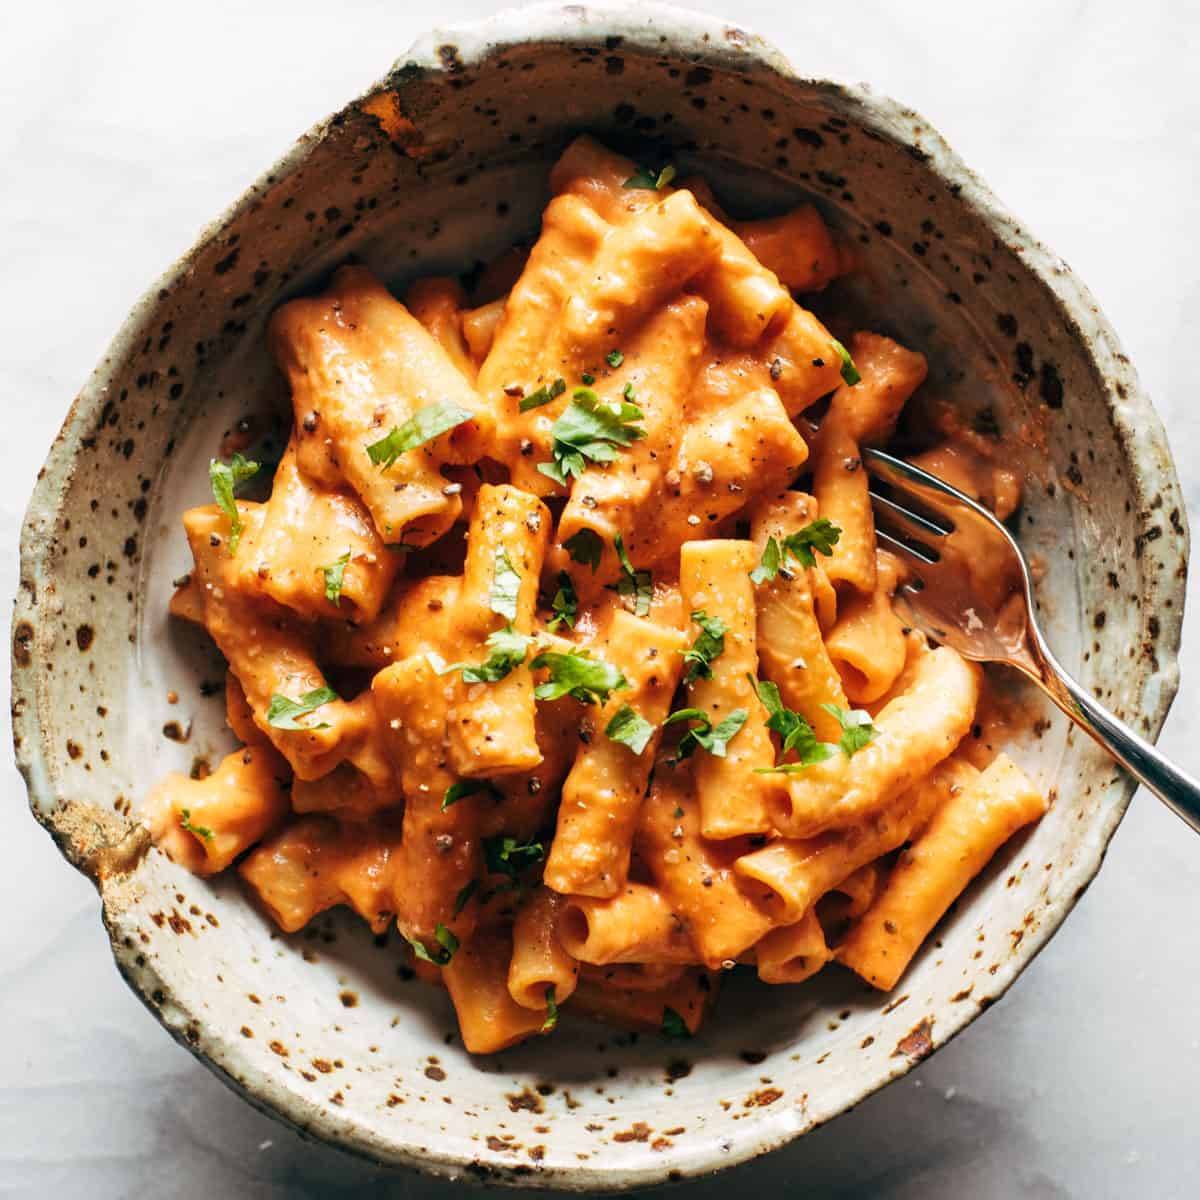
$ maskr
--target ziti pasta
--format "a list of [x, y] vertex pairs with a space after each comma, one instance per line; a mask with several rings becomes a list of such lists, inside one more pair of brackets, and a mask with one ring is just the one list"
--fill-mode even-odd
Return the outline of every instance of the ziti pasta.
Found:
[[[182, 516], [195, 567], [171, 603], [173, 615], [205, 626], [228, 662], [227, 719], [241, 744], [206, 778], [167, 777], [149, 799], [158, 845], [200, 875], [234, 867], [264, 912], [289, 933], [332, 905], [349, 905], [378, 932], [395, 925], [425, 977], [445, 985], [468, 1050], [482, 1054], [553, 1032], [561, 1010], [686, 1037], [712, 1008], [721, 972], [742, 966], [767, 984], [795, 984], [838, 962], [881, 989], [894, 986], [938, 920], [1007, 838], [1045, 811], [1046, 799], [1004, 754], [990, 765], [962, 752], [986, 681], [977, 667], [902, 626], [891, 605], [905, 567], [877, 548], [860, 447], [886, 440], [927, 373], [922, 354], [874, 331], [844, 330], [849, 351], [805, 304], [853, 262], [811, 205], [761, 221], [732, 222], [703, 181], [635, 165], [584, 136], [554, 166], [540, 237], [487, 267], [472, 290], [445, 276], [413, 282], [401, 301], [363, 266], [342, 266], [323, 293], [286, 302], [272, 317], [269, 343], [292, 394], [291, 438], [272, 472], [248, 454], [210, 463], [214, 502]], [[1009, 513], [1019, 500], [1015, 477], [978, 446], [932, 437], [922, 460]], [[803, 414], [828, 397], [820, 422]], [[237, 495], [253, 479], [261, 500]]]

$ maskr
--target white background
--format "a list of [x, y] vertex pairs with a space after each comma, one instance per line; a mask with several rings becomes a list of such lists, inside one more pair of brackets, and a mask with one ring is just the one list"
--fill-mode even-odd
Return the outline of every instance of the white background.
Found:
[[[485, 0], [441, 0], [437, 5], [362, 0], [0, 1], [0, 591], [14, 592], [19, 521], [39, 463], [71, 399], [140, 291], [300, 132], [384, 71], [432, 21], [467, 20], [500, 7]], [[1151, 797], [1139, 793], [1097, 880], [1060, 933], [1005, 998], [934, 1059], [848, 1116], [768, 1159], [674, 1193], [689, 1199], [730, 1195], [873, 1197], [1194, 1197], [1200, 1193], [1200, 919], [1200, 841]], [[1009, 0], [1005, 3], [725, 0], [710, 7], [773, 39], [803, 71], [865, 80], [921, 110], [1024, 220], [1082, 274], [1117, 327], [1167, 425], [1194, 521], [1199, 511], [1200, 99], [1195, 77], [1200, 7], [1189, 0]], [[92, 887], [66, 867], [26, 811], [23, 787], [12, 765], [1, 767], [0, 789], [0, 1194], [45, 1197], [442, 1197], [469, 1191], [381, 1170], [302, 1140], [245, 1106], [168, 1038], [121, 983], [110, 959]], [[1200, 769], [1193, 652], [1162, 745], [1194, 771]]]

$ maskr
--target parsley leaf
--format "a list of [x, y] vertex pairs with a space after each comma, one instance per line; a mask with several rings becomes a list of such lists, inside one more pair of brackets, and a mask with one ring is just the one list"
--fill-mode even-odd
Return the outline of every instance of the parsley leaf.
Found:
[[551, 601], [551, 607], [554, 615], [547, 625], [548, 631], [553, 632], [562, 624], [574, 630], [578, 611], [578, 597], [571, 578], [567, 572], [560, 570], [558, 578], [558, 589]]
[[206, 827], [195, 825], [190, 822], [190, 811], [187, 807], [180, 810], [180, 829], [193, 834], [206, 842], [211, 841], [214, 836], [212, 830]]
[[385, 437], [367, 446], [366, 450], [371, 462], [385, 470], [389, 469], [403, 453], [410, 451], [471, 419], [473, 414], [467, 410], [445, 401], [436, 401], [417, 410], [402, 424], [393, 428]]
[[677, 175], [677, 168], [672, 164], [666, 164], [657, 173], [645, 168], [640, 168], [630, 177], [623, 182], [624, 189], [661, 190], [671, 182]]
[[607, 363], [610, 367], [615, 369], [620, 367], [624, 361], [624, 353], [618, 349], [614, 349], [607, 353], [605, 357]]
[[456, 897], [453, 912], [453, 918], [457, 918], [465, 908], [480, 886], [478, 878], [474, 878], [461, 888]]
[[469, 796], [483, 792], [489, 793], [496, 799], [502, 799], [502, 795], [493, 783], [487, 780], [479, 779], [464, 779], [458, 781], [445, 790], [440, 811], [444, 811], [460, 800]]
[[467, 683], [494, 683], [504, 678], [525, 660], [531, 638], [518, 632], [509, 624], [487, 636], [485, 643], [492, 651], [487, 660], [478, 665], [454, 664], [462, 667], [462, 680]]
[[566, 388], [565, 380], [559, 376], [548, 387], [544, 385], [519, 401], [519, 411], [523, 413], [542, 406], [551, 402], [565, 392]]
[[692, 1036], [686, 1024], [680, 1015], [670, 1007], [665, 1006], [661, 1026], [661, 1032], [668, 1037], [678, 1039], [686, 1039]]
[[879, 732], [873, 724], [870, 715], [863, 710], [844, 710], [833, 704], [825, 703], [820, 706], [837, 720], [842, 729], [842, 735], [838, 744], [848, 759], [875, 740]]
[[614, 539], [614, 544], [622, 572], [618, 582], [613, 587], [637, 616], [647, 616], [650, 610], [652, 595], [652, 576], [648, 570], [635, 570], [629, 558], [621, 535], [617, 534]]
[[781, 739], [780, 758], [795, 750], [798, 759], [796, 763], [779, 764], [771, 768], [756, 768], [756, 773], [794, 773], [799, 769], [827, 760], [837, 748], [819, 741], [807, 720], [798, 713], [787, 708], [782, 702], [778, 688], [775, 684], [767, 681], [757, 681], [748, 676], [755, 687], [759, 698], [770, 715], [766, 725], [768, 729], [779, 734]]
[[435, 929], [435, 936], [438, 946], [431, 952], [423, 943], [416, 939], [406, 938], [418, 959], [443, 967], [449, 963], [460, 946], [460, 942], [456, 935], [443, 924], [439, 922]]
[[505, 549], [501, 547], [496, 550], [494, 564], [493, 580], [489, 597], [489, 606], [492, 611], [511, 622], [516, 619], [521, 577], [513, 565]]
[[856, 386], [861, 380], [861, 375], [857, 369], [849, 352], [839, 340], [832, 339], [833, 349], [841, 361], [841, 367], [840, 371], [843, 382], [848, 386]]
[[620, 670], [603, 660], [593, 659], [585, 650], [573, 650], [566, 653], [544, 651], [531, 662], [532, 669], [547, 668], [551, 674], [548, 681], [537, 685], [534, 693], [537, 700], [555, 700], [565, 695], [569, 695], [585, 704], [597, 704], [605, 702], [612, 691], [625, 689], [630, 686]]
[[340, 607], [340, 597], [343, 585], [345, 570], [351, 558], [351, 551], [347, 550], [344, 554], [332, 563], [322, 568], [324, 579], [325, 598], [335, 605]]
[[590, 565], [593, 573], [597, 570], [602, 558], [603, 550], [603, 539], [594, 531], [585, 527], [563, 543], [572, 560], [583, 565]]
[[552, 448], [553, 462], [538, 464], [537, 470], [565, 487], [570, 478], [582, 476], [588, 462], [608, 463], [616, 459], [616, 447], [627, 447], [645, 435], [645, 431], [631, 422], [643, 419], [642, 410], [630, 401], [602, 402], [594, 391], [586, 387], [575, 388], [571, 402], [552, 427]]
[[691, 620], [700, 626], [701, 632], [692, 645], [684, 654], [683, 660], [687, 667], [683, 682], [690, 684], [698, 678], [712, 678], [711, 663], [725, 651], [724, 635], [729, 630], [724, 621], [718, 617], [709, 617], [703, 609], [691, 612]]
[[625, 703], [614, 715], [605, 728], [607, 738], [625, 745], [638, 755], [643, 753], [655, 731], [655, 726], [629, 705]]
[[786, 574], [797, 566], [810, 568], [816, 565], [815, 551], [829, 557], [841, 536], [841, 528], [825, 518], [820, 518], [779, 539], [772, 536], [767, 539], [758, 565], [750, 574], [751, 581], [758, 584], [774, 580], [781, 570]]
[[297, 701], [277, 693], [271, 696], [267, 714], [268, 724], [275, 728], [287, 730], [307, 730], [329, 728], [327, 723], [312, 725], [300, 725], [298, 718], [311, 713], [325, 704], [339, 699], [338, 695], [328, 685], [308, 692]]
[[549, 1033], [555, 1028], [558, 1018], [558, 1007], [556, 1001], [556, 989], [553, 984], [546, 988], [545, 996], [547, 1009], [547, 1015], [539, 1031], [541, 1033]]
[[514, 881], [525, 868], [543, 860], [545, 856], [544, 846], [539, 842], [533, 841], [521, 842], [511, 836], [505, 835], [484, 839], [483, 846], [486, 864], [490, 873], [506, 875]]
[[229, 552], [231, 556], [236, 553], [243, 527], [241, 517], [235, 501], [235, 489], [258, 473], [261, 464], [246, 459], [241, 453], [235, 453], [228, 464], [216, 459], [211, 460], [209, 469], [210, 483], [215, 501], [226, 515], [230, 521]]
[[664, 726], [682, 721], [698, 721], [698, 725], [688, 728], [679, 742], [672, 762], [678, 762], [691, 756], [697, 748], [702, 748], [717, 757], [725, 757], [728, 744], [744, 725], [749, 715], [746, 709], [736, 709], [714, 727], [706, 712], [697, 708], [685, 708], [670, 714], [664, 722]]

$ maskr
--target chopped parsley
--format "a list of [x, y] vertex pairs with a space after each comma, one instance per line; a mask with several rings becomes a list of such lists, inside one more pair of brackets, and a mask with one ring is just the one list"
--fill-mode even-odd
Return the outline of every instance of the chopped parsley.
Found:
[[622, 184], [625, 189], [635, 189], [660, 191], [670, 183], [677, 175], [677, 167], [673, 164], [666, 164], [657, 172], [644, 168], [640, 168]]
[[510, 623], [516, 619], [521, 577], [513, 565], [505, 549], [501, 547], [496, 550], [494, 564], [493, 579], [489, 597], [489, 606], [493, 612], [503, 617]]
[[211, 841], [214, 836], [213, 831], [207, 827], [191, 824], [190, 819], [190, 811], [187, 807], [180, 810], [180, 829], [196, 836], [207, 842]]
[[558, 1018], [558, 1007], [556, 1001], [556, 989], [554, 985], [550, 985], [545, 990], [546, 1007], [546, 1017], [538, 1032], [545, 1034], [550, 1032], [555, 1028]]
[[629, 558], [621, 535], [617, 534], [613, 540], [621, 569], [621, 576], [613, 587], [621, 597], [637, 616], [645, 616], [649, 614], [653, 592], [651, 572], [644, 570], [635, 570]]
[[457, 918], [465, 908], [479, 888], [479, 880], [474, 878], [461, 888], [456, 897], [453, 912], [453, 918]]
[[698, 747], [717, 757], [726, 757], [728, 744], [744, 725], [748, 717], [748, 710], [739, 708], [732, 712], [714, 727], [706, 712], [697, 708], [685, 708], [668, 715], [664, 725], [685, 721], [697, 721], [698, 725], [690, 726], [681, 738], [672, 761], [676, 763], [691, 756]]
[[578, 387], [573, 393], [571, 402], [552, 428], [552, 462], [538, 464], [537, 470], [565, 487], [571, 477], [581, 477], [589, 462], [605, 464], [615, 460], [618, 448], [627, 447], [645, 435], [645, 431], [631, 422], [643, 419], [642, 409], [629, 401], [602, 402], [592, 388]]
[[523, 870], [543, 860], [545, 856], [544, 846], [539, 842], [531, 840], [522, 842], [511, 836], [505, 835], [484, 839], [483, 846], [486, 864], [491, 873], [504, 875], [515, 881]]
[[261, 464], [246, 459], [241, 453], [235, 453], [228, 464], [216, 459], [211, 460], [209, 469], [210, 483], [215, 501], [229, 519], [230, 529], [228, 548], [231, 556], [236, 553], [243, 527], [241, 516], [236, 504], [235, 493], [237, 487], [257, 474]]
[[692, 1036], [684, 1020], [676, 1011], [669, 1007], [665, 1006], [661, 1026], [661, 1032], [669, 1038], [686, 1039]]
[[372, 463], [384, 470], [389, 469], [401, 455], [431, 440], [471, 419], [473, 414], [467, 410], [445, 401], [436, 401], [417, 410], [402, 424], [393, 428], [385, 437], [366, 446], [366, 451]]
[[589, 565], [593, 573], [598, 569], [603, 553], [603, 539], [593, 530], [586, 528], [580, 530], [563, 544], [572, 560], [582, 565]]
[[519, 411], [523, 413], [542, 406], [551, 402], [566, 391], [566, 384], [564, 378], [558, 377], [548, 386], [544, 385], [528, 395], [523, 397], [519, 402]]
[[611, 368], [615, 369], [620, 367], [624, 361], [625, 355], [618, 349], [614, 349], [606, 354], [605, 359], [607, 363]]
[[820, 706], [837, 720], [842, 730], [842, 735], [838, 744], [848, 759], [875, 740], [879, 732], [873, 724], [870, 715], [863, 710], [844, 710], [833, 704], [825, 703]]
[[286, 730], [308, 730], [328, 728], [328, 724], [304, 725], [299, 723], [298, 718], [309, 714], [326, 704], [340, 698], [328, 685], [305, 693], [297, 701], [277, 693], [271, 696], [267, 713], [268, 724], [275, 728]]
[[534, 695], [539, 700], [556, 700], [567, 694], [586, 704], [603, 704], [612, 691], [625, 689], [630, 686], [621, 671], [604, 660], [594, 659], [584, 650], [573, 650], [566, 653], [544, 651], [530, 663], [533, 669], [546, 668], [550, 674], [549, 680], [536, 686]]
[[443, 924], [439, 922], [435, 929], [435, 938], [438, 945], [431, 951], [418, 939], [406, 938], [418, 959], [442, 967], [449, 963], [460, 946], [459, 938]]
[[437, 674], [444, 675], [456, 670], [462, 670], [462, 680], [467, 683], [492, 683], [499, 682], [524, 662], [532, 638], [517, 632], [510, 623], [486, 637], [485, 644], [491, 651], [489, 657], [480, 664], [461, 662], [448, 664], [433, 652], [427, 652], [426, 657]]
[[757, 681], [749, 677], [769, 715], [766, 727], [781, 737], [780, 758], [794, 751], [797, 756], [797, 762], [777, 765], [771, 768], [756, 768], [756, 773], [794, 773], [799, 769], [826, 760], [836, 751], [836, 747], [818, 740], [808, 721], [798, 713], [783, 705], [777, 685], [767, 681]]
[[751, 580], [757, 584], [773, 581], [781, 571], [788, 575], [796, 566], [812, 568], [816, 564], [815, 551], [829, 557], [841, 536], [841, 529], [826, 518], [820, 518], [779, 539], [773, 536], [768, 537], [761, 556], [759, 565], [750, 573]]
[[479, 779], [464, 779], [458, 781], [445, 790], [440, 811], [444, 811], [460, 800], [469, 796], [483, 792], [489, 793], [497, 799], [502, 799], [502, 795], [493, 783], [487, 780]]
[[332, 563], [322, 568], [324, 579], [324, 588], [326, 599], [336, 606], [340, 606], [340, 597], [343, 587], [345, 570], [351, 559], [351, 551], [347, 550], [344, 554]]
[[547, 625], [548, 631], [553, 632], [562, 624], [574, 630], [578, 609], [578, 597], [571, 578], [567, 572], [560, 570], [558, 578], [558, 589], [551, 601], [551, 607], [554, 615]]
[[724, 635], [729, 630], [724, 621], [718, 617], [709, 617], [703, 609], [691, 612], [691, 620], [700, 627], [701, 632], [692, 645], [684, 654], [683, 659], [687, 669], [684, 676], [684, 682], [689, 684], [699, 678], [711, 678], [712, 674], [711, 663], [723, 653], [725, 648]]
[[625, 703], [614, 715], [605, 727], [605, 734], [610, 739], [625, 745], [638, 755], [643, 753], [655, 731], [655, 726], [629, 705]]
[[861, 380], [861, 375], [855, 365], [849, 352], [841, 342], [832, 338], [833, 349], [841, 361], [840, 371], [843, 382], [848, 386], [856, 386]]

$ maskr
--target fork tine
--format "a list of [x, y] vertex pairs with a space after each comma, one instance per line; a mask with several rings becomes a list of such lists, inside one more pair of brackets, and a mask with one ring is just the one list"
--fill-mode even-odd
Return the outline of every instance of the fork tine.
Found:
[[921, 543], [911, 544], [900, 540], [888, 533], [886, 529], [876, 526], [876, 537], [877, 543], [898, 556], [908, 561], [914, 561], [923, 566], [932, 566], [939, 560], [932, 556], [930, 549]]
[[889, 497], [870, 489], [869, 494], [875, 508], [877, 518], [890, 519], [907, 533], [913, 536], [927, 535], [935, 539], [940, 539], [954, 531], [952, 524], [949, 529], [938, 525], [918, 512], [906, 508]]

